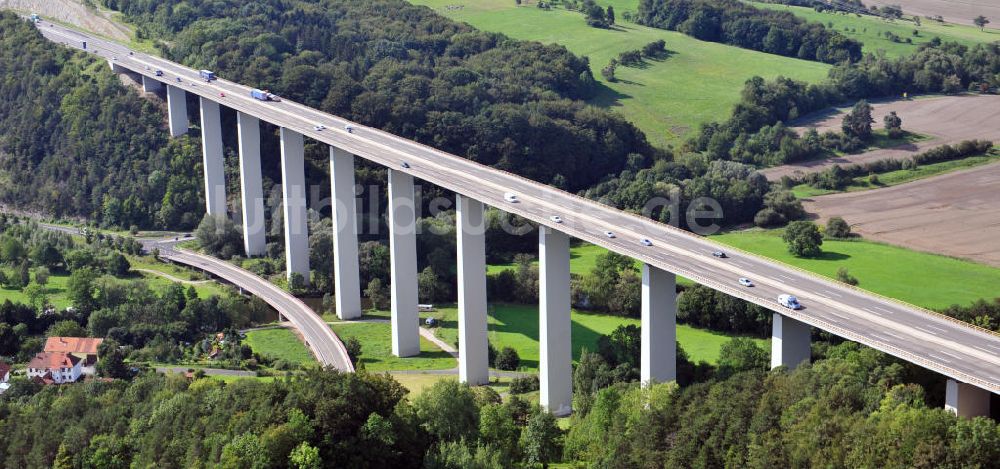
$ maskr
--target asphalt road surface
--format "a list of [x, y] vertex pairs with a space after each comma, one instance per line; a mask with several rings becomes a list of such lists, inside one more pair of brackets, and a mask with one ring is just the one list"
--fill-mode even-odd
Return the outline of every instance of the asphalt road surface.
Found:
[[[79, 39], [87, 39], [90, 53], [138, 73], [174, 85], [201, 96], [365, 158], [550, 227], [767, 308], [845, 338], [853, 340], [994, 393], [1000, 393], [1000, 336], [913, 306], [882, 297], [751, 254], [740, 252], [691, 233], [625, 212], [374, 129], [290, 101], [262, 102], [248, 96], [251, 88], [222, 79], [207, 83], [199, 78], [198, 71], [103, 40], [43, 22], [38, 28], [51, 40], [80, 48]], [[780, 306], [775, 298], [782, 293], [797, 295], [805, 308], [796, 312]], [[748, 288], [736, 284], [739, 277], [750, 277], [757, 286]], [[909, 275], [929, 275], [925, 272], [899, 272], [901, 283]], [[516, 193], [518, 203], [505, 202], [504, 193]], [[712, 251], [726, 251], [730, 257], [721, 259], [712, 256]], [[563, 223], [552, 222], [550, 216], [559, 215]], [[313, 130], [318, 123], [327, 127], [324, 131]], [[640, 243], [644, 238], [653, 242], [649, 247]], [[614, 231], [615, 237], [608, 237], [604, 231]], [[156, 77], [155, 70], [162, 70], [162, 76]], [[353, 133], [344, 129], [350, 123]]]

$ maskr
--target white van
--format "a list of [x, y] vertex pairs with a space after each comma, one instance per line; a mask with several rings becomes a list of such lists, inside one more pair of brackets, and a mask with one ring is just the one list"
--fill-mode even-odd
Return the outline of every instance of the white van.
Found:
[[795, 310], [801, 309], [803, 307], [799, 302], [796, 297], [788, 294], [783, 294], [778, 296], [778, 302], [783, 306]]
[[423, 312], [428, 312], [435, 311], [434, 305], [432, 304], [418, 304], [418, 311]]

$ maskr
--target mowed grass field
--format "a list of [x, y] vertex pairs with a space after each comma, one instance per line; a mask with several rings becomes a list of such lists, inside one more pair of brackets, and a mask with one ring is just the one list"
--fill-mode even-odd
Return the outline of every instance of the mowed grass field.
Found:
[[[766, 3], [748, 2], [760, 8], [789, 11], [809, 21], [821, 23], [843, 34], [864, 44], [863, 52], [874, 53], [881, 49], [890, 57], [897, 57], [911, 54], [917, 51], [920, 44], [926, 43], [937, 37], [946, 42], [956, 42], [969, 46], [979, 43], [988, 43], [1000, 40], [1000, 30], [990, 29], [983, 31], [976, 27], [949, 23], [942, 23], [922, 18], [920, 27], [910, 21], [900, 20], [888, 21], [869, 15], [844, 14], [836, 12], [818, 12], [811, 8]], [[912, 43], [896, 42], [886, 36], [886, 31], [895, 34], [902, 42], [909, 38]], [[916, 30], [920, 35], [913, 35]]]
[[293, 331], [283, 328], [247, 331], [244, 341], [256, 353], [302, 365], [312, 365], [318, 363], [305, 345], [298, 338]]
[[[583, 275], [589, 275], [595, 268], [598, 256], [608, 251], [601, 247], [587, 243], [581, 243], [570, 247], [570, 269], [572, 274]], [[487, 272], [492, 274], [509, 269], [516, 269], [516, 264], [511, 263], [505, 264], [492, 264], [487, 266]], [[538, 264], [536, 260], [533, 264]]]
[[389, 323], [334, 323], [330, 326], [342, 340], [346, 341], [348, 337], [356, 337], [362, 345], [360, 362], [368, 371], [413, 370], [427, 370], [450, 369], [457, 367], [457, 362], [453, 357], [422, 337], [420, 339], [421, 354], [417, 357], [401, 358], [393, 356], [391, 346], [391, 327]]
[[[589, 58], [593, 75], [604, 86], [591, 103], [616, 110], [644, 131], [652, 143], [659, 146], [678, 143], [701, 123], [724, 120], [738, 100], [745, 81], [754, 76], [772, 78], [780, 75], [810, 82], [819, 82], [827, 76], [828, 65], [767, 54], [694, 39], [680, 33], [645, 27], [622, 21], [622, 12], [635, 9], [636, 1], [602, 1], [597, 3], [614, 5], [619, 19], [615, 29], [600, 29], [587, 26], [581, 13], [556, 7], [550, 10], [538, 9], [535, 0], [525, 0], [519, 8], [513, 0], [410, 0], [415, 4], [429, 6], [438, 13], [485, 31], [500, 32], [517, 39], [561, 44], [575, 54]], [[618, 53], [637, 49], [660, 38], [665, 41], [670, 57], [646, 61], [642, 67], [617, 67], [617, 83], [604, 80], [600, 72]]]
[[799, 258], [790, 255], [781, 237], [782, 230], [755, 230], [712, 236], [714, 240], [787, 263], [835, 279], [838, 268], [844, 267], [861, 282], [858, 287], [930, 309], [941, 309], [954, 304], [967, 305], [979, 299], [992, 299], [1000, 296], [1000, 269], [959, 259], [919, 252], [884, 244], [860, 240], [844, 241], [824, 240], [822, 247], [823, 255], [815, 259]]
[[[518, 351], [523, 371], [537, 371], [539, 358], [539, 326], [538, 309], [536, 305], [494, 304], [490, 306], [489, 327], [489, 340], [498, 350], [508, 345]], [[620, 325], [640, 325], [639, 319], [600, 314], [595, 314], [574, 310], [572, 314], [571, 340], [574, 360], [578, 359], [583, 348], [596, 352], [598, 337], [611, 332]], [[676, 327], [678, 340], [692, 361], [717, 362], [720, 346], [731, 338], [726, 335], [680, 324]], [[433, 313], [423, 313], [422, 317], [436, 317], [442, 325], [436, 329], [436, 335], [444, 341], [452, 344], [457, 341], [457, 309], [453, 307], [444, 307]], [[757, 339], [761, 346], [769, 351], [769, 341]]]

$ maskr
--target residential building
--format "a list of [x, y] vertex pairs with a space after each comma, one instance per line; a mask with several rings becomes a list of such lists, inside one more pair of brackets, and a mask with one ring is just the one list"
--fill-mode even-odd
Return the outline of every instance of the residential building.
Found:
[[45, 384], [59, 384], [73, 382], [79, 380], [82, 374], [82, 366], [83, 360], [72, 354], [60, 352], [41, 352], [34, 357], [28, 364], [28, 377], [36, 380]]
[[95, 366], [98, 359], [98, 349], [103, 340], [102, 338], [60, 337], [49, 337], [46, 342], [43, 351], [53, 353], [65, 353], [70, 354], [84, 361], [81, 366], [84, 374], [91, 375], [95, 374]]

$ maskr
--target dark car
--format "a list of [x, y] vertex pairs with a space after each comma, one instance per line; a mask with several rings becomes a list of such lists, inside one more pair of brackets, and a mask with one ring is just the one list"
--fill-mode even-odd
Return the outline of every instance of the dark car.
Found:
[[728, 257], [724, 252], [720, 251], [716, 251], [712, 253], [713, 256], [719, 258], [726, 258]]

